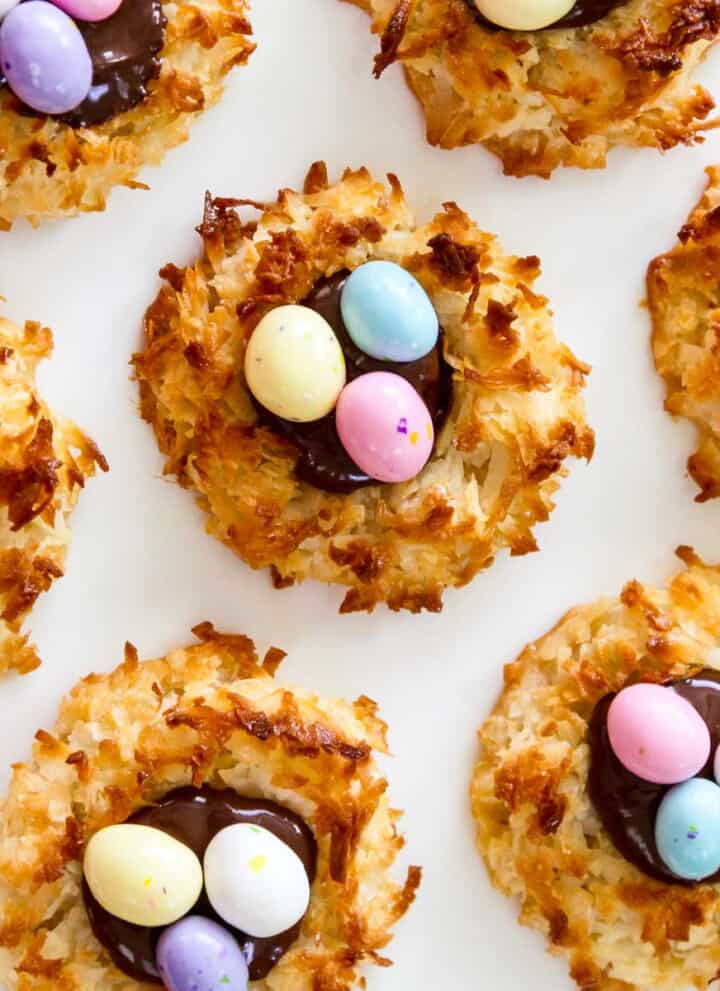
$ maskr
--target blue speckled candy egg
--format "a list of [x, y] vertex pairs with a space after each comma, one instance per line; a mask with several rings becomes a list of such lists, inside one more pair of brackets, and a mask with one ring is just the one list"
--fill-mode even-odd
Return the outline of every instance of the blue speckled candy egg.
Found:
[[417, 360], [430, 352], [437, 342], [439, 328], [437, 315], [427, 294], [418, 281], [401, 266], [387, 261], [371, 261], [354, 270], [345, 284], [341, 298], [342, 317], [351, 338], [358, 348], [375, 359], [402, 362]]
[[57, 6], [44, 0], [28, 0], [15, 6], [3, 20], [0, 29], [0, 58], [3, 72], [11, 89], [27, 105], [38, 112], [48, 114], [62, 114], [75, 108], [87, 97], [92, 81], [92, 62], [84, 39], [76, 23]]
[[694, 778], [669, 789], [660, 804], [655, 822], [655, 838], [659, 854], [668, 868], [680, 878], [697, 881], [712, 875], [720, 868], [720, 787], [710, 780]]
[[156, 960], [159, 973], [169, 991], [246, 991], [248, 984], [248, 965], [238, 943], [229, 931], [215, 922], [201, 916], [194, 915], [186, 917], [165, 930], [158, 941]]

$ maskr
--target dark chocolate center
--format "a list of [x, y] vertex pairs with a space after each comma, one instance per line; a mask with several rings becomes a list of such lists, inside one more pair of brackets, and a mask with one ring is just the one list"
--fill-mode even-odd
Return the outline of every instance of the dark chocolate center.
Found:
[[[141, 103], [148, 96], [148, 84], [159, 75], [161, 67], [159, 55], [163, 46], [166, 19], [163, 13], [161, 0], [123, 0], [117, 12], [106, 20], [92, 23], [77, 21], [77, 25], [86, 42], [93, 64], [93, 78], [90, 92], [82, 104], [67, 113], [53, 118], [76, 128], [99, 125]], [[22, 108], [29, 116], [38, 116], [29, 108]], [[6, 81], [0, 75], [0, 86]]]
[[[272, 802], [242, 797], [232, 790], [197, 789], [189, 787], [173, 791], [155, 805], [142, 809], [127, 821], [162, 830], [194, 850], [201, 862], [209, 842], [223, 828], [238, 823], [246, 823], [264, 827], [289, 846], [302, 861], [311, 884], [315, 877], [317, 849], [313, 834], [302, 819], [290, 811]], [[165, 927], [138, 926], [119, 919], [102, 909], [83, 880], [83, 897], [94, 935], [108, 951], [116, 966], [133, 979], [162, 984], [155, 962], [157, 942]], [[200, 914], [221, 924], [235, 936], [245, 955], [252, 981], [263, 979], [299, 936], [300, 923], [285, 932], [269, 938], [253, 938], [231, 927], [214, 912], [204, 890], [190, 914]]]
[[[591, 25], [602, 19], [614, 9], [625, 4], [629, 0], [577, 0], [569, 12], [557, 21], [539, 30], [547, 30], [565, 28], [574, 28]], [[498, 31], [504, 29], [485, 18], [478, 9], [473, 0], [466, 0], [467, 4], [482, 26]]]
[[[607, 729], [607, 713], [614, 694], [604, 696], [595, 708], [590, 725], [591, 765], [588, 783], [589, 794], [603, 825], [620, 853], [647, 875], [662, 881], [687, 885], [698, 883], [677, 877], [662, 861], [655, 842], [655, 822], [659, 804], [670, 787], [644, 781], [625, 768], [615, 755], [610, 745]], [[713, 780], [713, 757], [720, 740], [720, 672], [706, 669], [689, 679], [670, 683], [670, 687], [692, 704], [707, 725], [711, 736], [711, 752], [707, 763], [697, 776]], [[720, 871], [702, 881], [708, 883], [720, 879]]]
[[[452, 389], [452, 370], [442, 356], [441, 339], [429, 354], [415, 361], [401, 363], [376, 360], [355, 346], [346, 329], [341, 312], [340, 300], [343, 286], [351, 272], [344, 270], [331, 277], [319, 281], [310, 294], [299, 303], [314, 310], [324, 317], [336, 333], [345, 357], [348, 382], [366, 373], [380, 371], [391, 372], [402, 376], [416, 389], [428, 408], [437, 434], [441, 428], [449, 411]], [[334, 412], [319, 420], [308, 423], [298, 423], [283, 419], [258, 406], [260, 423], [271, 428], [292, 442], [300, 451], [295, 468], [296, 477], [326, 491], [349, 493], [361, 487], [379, 483], [363, 472], [346, 453], [337, 434]]]

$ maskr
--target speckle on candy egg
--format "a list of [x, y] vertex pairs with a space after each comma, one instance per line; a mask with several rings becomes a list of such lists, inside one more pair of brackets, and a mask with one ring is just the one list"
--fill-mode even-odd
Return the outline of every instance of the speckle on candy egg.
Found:
[[83, 866], [85, 879], [93, 895], [105, 910], [123, 920], [134, 924], [153, 927], [168, 925], [192, 910], [202, 890], [203, 882], [202, 866], [196, 854], [187, 846], [160, 830], [142, 825], [129, 823], [109, 826], [94, 834], [86, 847]]
[[269, 831], [261, 827], [244, 823], [239, 823], [225, 828], [216, 834], [206, 849], [204, 860], [205, 886], [211, 905], [220, 917], [234, 927], [256, 938], [266, 938], [285, 931], [297, 923], [307, 911], [310, 893], [308, 877], [301, 860], [290, 847]]
[[663, 798], [658, 809], [655, 826], [655, 838], [659, 854], [669, 869], [679, 877], [689, 880], [699, 881], [715, 873], [720, 867], [720, 786], [706, 779], [694, 778], [670, 789]]
[[238, 943], [229, 931], [217, 923], [202, 916], [192, 915], [184, 918], [165, 930], [158, 941], [156, 961], [159, 972], [168, 991], [246, 991], [248, 983], [248, 965]]
[[434, 442], [434, 429], [429, 411], [417, 392], [403, 377], [388, 372], [373, 372], [355, 379], [342, 392], [336, 410], [336, 424], [339, 437], [349, 456], [369, 476], [382, 482], [397, 483], [414, 478], [422, 469], [430, 457]]
[[427, 355], [437, 343], [439, 328], [437, 315], [427, 293], [413, 275], [397, 264], [386, 261], [372, 261], [360, 266], [351, 273], [343, 289], [341, 303], [343, 321], [352, 340], [363, 352], [377, 359], [398, 362], [414, 361]]
[[346, 380], [345, 360], [340, 344], [331, 326], [315, 311], [299, 305], [284, 305], [271, 310], [258, 324], [249, 341], [245, 358], [245, 377], [250, 390], [258, 402], [277, 416], [296, 422], [309, 422], [322, 418], [333, 409]]
[[576, 0], [474, 0], [479, 12], [489, 21], [508, 30], [525, 31], [540, 30], [562, 19], [574, 6]]
[[613, 751], [624, 767], [644, 780], [659, 784], [675, 784], [687, 780], [700, 771], [708, 759], [711, 743], [708, 727], [692, 705], [669, 687], [653, 684], [643, 683], [626, 687], [614, 698], [608, 710], [607, 725], [609, 740]]
[[88, 95], [92, 80], [92, 63], [84, 38], [74, 21], [56, 5], [42, 0], [29, 0], [15, 6], [7, 15], [0, 26], [0, 61], [9, 86], [22, 101], [36, 111], [47, 114], [61, 114], [76, 108]]

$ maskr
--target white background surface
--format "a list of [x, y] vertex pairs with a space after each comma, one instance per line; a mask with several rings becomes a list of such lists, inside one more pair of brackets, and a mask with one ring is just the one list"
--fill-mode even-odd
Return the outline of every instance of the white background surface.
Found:
[[[45, 662], [39, 671], [0, 688], [0, 767], [27, 757], [35, 728], [52, 726], [59, 698], [82, 675], [115, 667], [127, 638], [148, 658], [189, 640], [190, 626], [205, 619], [290, 651], [280, 676], [327, 694], [374, 696], [390, 726], [394, 759], [388, 766], [394, 803], [406, 809], [407, 862], [424, 864], [425, 884], [390, 949], [397, 966], [370, 974], [370, 991], [531, 987], [538, 991], [570, 989], [564, 963], [545, 955], [543, 938], [514, 924], [516, 908], [491, 889], [473, 844], [467, 792], [477, 729], [500, 688], [502, 665], [575, 603], [618, 590], [631, 577], [660, 582], [673, 571], [675, 545], [689, 542], [709, 560], [720, 560], [720, 504], [697, 505], [684, 469], [694, 432], [662, 412], [662, 387], [651, 366], [648, 317], [641, 307], [646, 264], [669, 246], [704, 184], [703, 166], [720, 160], [720, 132], [695, 149], [614, 152], [605, 172], [560, 171], [550, 182], [504, 178], [494, 157], [479, 148], [443, 152], [426, 146], [420, 114], [396, 67], [375, 83], [370, 66], [377, 45], [364, 14], [335, 0], [256, 0], [253, 18], [258, 49], [249, 67], [234, 71], [224, 100], [195, 125], [190, 142], [143, 175], [152, 191], [116, 190], [105, 213], [31, 230], [21, 227], [0, 237], [0, 287], [8, 317], [45, 321], [55, 332], [55, 355], [39, 374], [44, 396], [93, 435], [110, 461], [111, 473], [89, 482], [73, 518], [73, 542], [65, 576], [38, 604], [29, 624]], [[420, 220], [453, 198], [485, 228], [499, 234], [507, 251], [542, 256], [541, 290], [552, 298], [558, 335], [594, 367], [587, 392], [588, 416], [597, 433], [597, 454], [589, 467], [573, 463], [551, 522], [536, 530], [542, 552], [517, 560], [503, 556], [466, 589], [448, 592], [442, 615], [337, 615], [341, 591], [316, 584], [274, 593], [266, 574], [252, 572], [206, 533], [191, 496], [161, 477], [161, 460], [150, 428], [139, 420], [127, 361], [140, 342], [141, 316], [158, 289], [157, 271], [168, 259], [183, 265], [200, 249], [195, 233], [206, 187], [217, 195], [271, 198], [279, 186], [300, 184], [309, 163], [326, 158], [332, 178], [347, 164], [397, 173]], [[703, 68], [702, 79], [720, 96], [719, 51]]]

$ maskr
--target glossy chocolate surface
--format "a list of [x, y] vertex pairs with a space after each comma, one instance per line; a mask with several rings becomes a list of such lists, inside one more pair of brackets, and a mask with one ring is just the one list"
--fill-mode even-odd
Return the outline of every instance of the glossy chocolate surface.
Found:
[[[131, 817], [128, 821], [162, 830], [194, 850], [201, 862], [209, 842], [223, 828], [238, 823], [247, 823], [264, 827], [288, 845], [302, 861], [311, 884], [315, 877], [317, 850], [313, 834], [303, 820], [288, 810], [272, 802], [242, 797], [232, 790], [197, 789], [188, 787], [172, 791], [156, 805], [145, 808]], [[155, 962], [156, 944], [165, 927], [137, 926], [116, 918], [101, 907], [83, 880], [83, 896], [94, 935], [110, 954], [116, 966], [133, 979], [162, 984]], [[263, 979], [296, 939], [300, 929], [300, 923], [284, 933], [268, 938], [253, 938], [231, 927], [215, 914], [204, 891], [191, 913], [203, 915], [221, 924], [236, 937], [248, 961], [251, 981]]]
[[[376, 360], [356, 347], [346, 330], [341, 312], [340, 301], [343, 286], [350, 273], [344, 270], [331, 277], [319, 281], [311, 292], [300, 304], [313, 309], [326, 319], [337, 335], [345, 357], [348, 382], [363, 374], [378, 371], [391, 372], [400, 375], [413, 385], [428, 407], [437, 434], [445, 421], [451, 401], [452, 371], [442, 357], [442, 341], [426, 356], [413, 362], [399, 363]], [[326, 491], [348, 493], [367, 485], [379, 484], [357, 467], [344, 450], [337, 433], [334, 412], [320, 420], [309, 423], [298, 423], [285, 420], [258, 406], [261, 424], [268, 426], [295, 444], [301, 452], [294, 471], [300, 479]]]
[[[595, 23], [603, 18], [614, 9], [625, 4], [628, 0], [576, 0], [575, 4], [567, 14], [557, 21], [540, 30], [548, 30], [566, 28], [576, 28], [590, 25]], [[485, 27], [497, 31], [505, 29], [487, 20], [477, 8], [473, 0], [466, 0], [466, 2], [480, 23]]]
[[73, 127], [86, 127], [100, 124], [139, 104], [148, 96], [148, 83], [159, 75], [161, 66], [159, 54], [163, 46], [166, 20], [163, 14], [161, 0], [123, 0], [119, 10], [109, 19], [95, 23], [77, 22], [88, 47], [93, 65], [93, 81], [89, 95], [82, 104], [59, 119]]
[[[655, 819], [660, 802], [668, 790], [668, 786], [646, 782], [625, 768], [612, 751], [607, 733], [607, 713], [614, 695], [603, 697], [595, 708], [590, 725], [591, 765], [588, 783], [589, 794], [603, 825], [620, 853], [647, 875], [662, 881], [687, 885], [695, 883], [678, 877], [666, 867], [658, 852], [654, 835]], [[671, 683], [673, 689], [692, 704], [708, 726], [711, 737], [711, 752], [707, 764], [697, 776], [713, 780], [713, 758], [720, 741], [720, 672], [706, 669], [689, 679]], [[705, 879], [703, 883], [720, 880], [719, 872]]]

